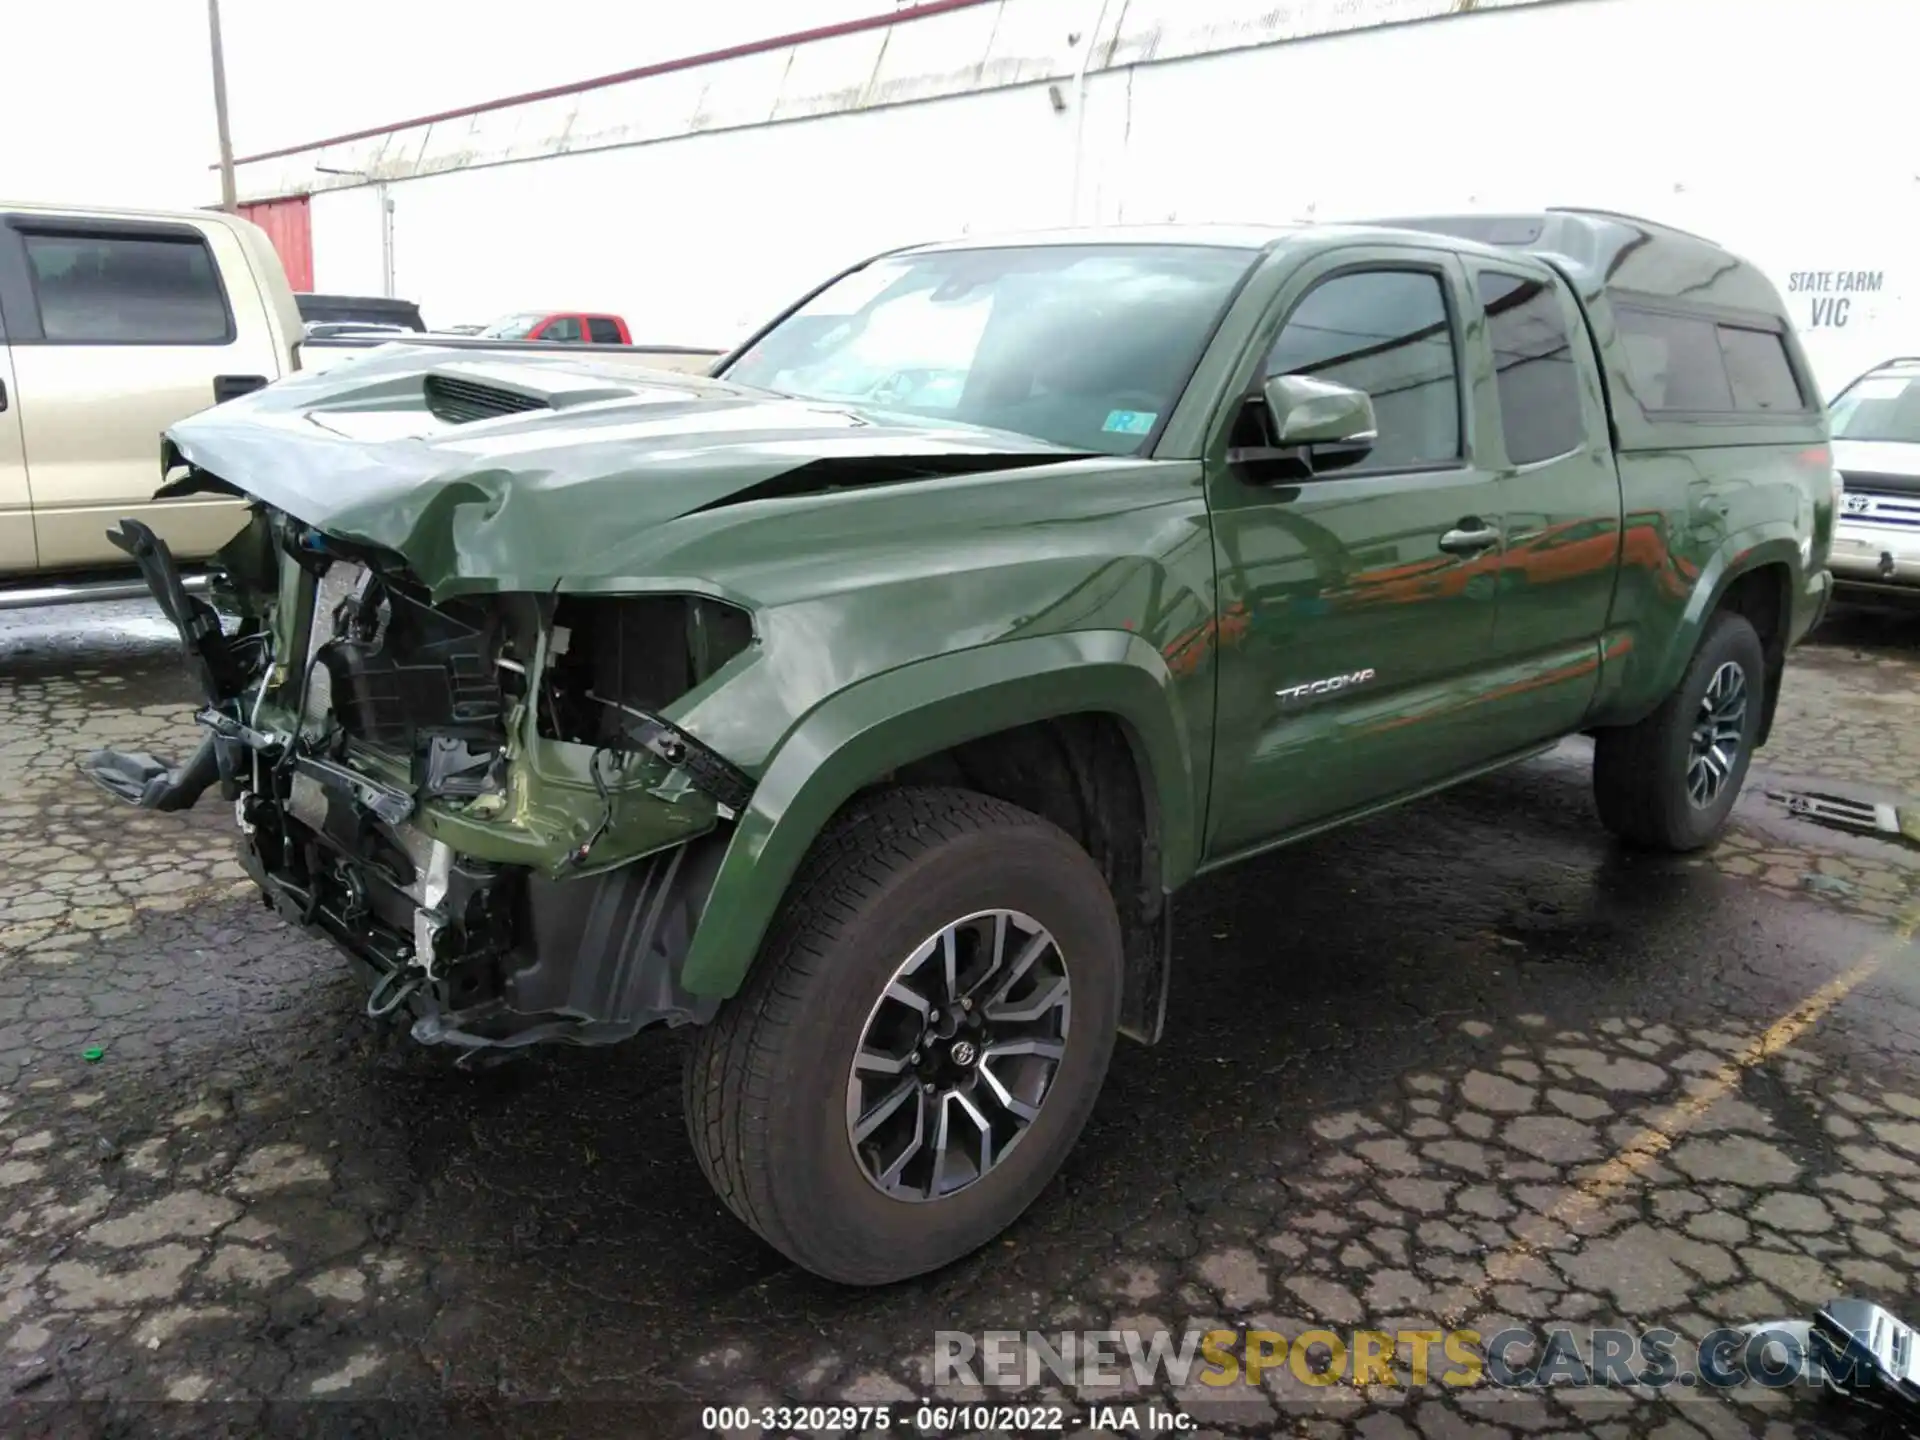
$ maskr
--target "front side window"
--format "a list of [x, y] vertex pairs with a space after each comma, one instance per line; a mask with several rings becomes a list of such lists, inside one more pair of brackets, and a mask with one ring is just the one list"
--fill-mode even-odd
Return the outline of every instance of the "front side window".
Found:
[[1830, 413], [1832, 437], [1837, 440], [1920, 444], [1920, 374], [1871, 374], [1853, 383], [1834, 401]]
[[1378, 270], [1347, 273], [1323, 282], [1302, 299], [1286, 320], [1267, 361], [1267, 375], [1299, 374], [1329, 381], [1368, 393], [1374, 407], [1379, 437], [1369, 458], [1341, 475], [1373, 470], [1439, 466], [1461, 459], [1461, 398], [1454, 340], [1441, 276], [1425, 270]]
[[568, 316], [554, 318], [541, 332], [539, 338], [544, 341], [564, 343], [579, 343], [582, 337], [578, 317]]
[[231, 319], [214, 261], [203, 239], [27, 232], [22, 233], [45, 338], [57, 342], [199, 345], [228, 343], [233, 337]]
[[1569, 453], [1583, 446], [1585, 431], [1579, 380], [1561, 292], [1546, 281], [1484, 270], [1477, 277], [1478, 294], [1487, 317], [1489, 341], [1496, 368], [1497, 396], [1508, 461], [1515, 465], [1527, 465]]
[[726, 372], [727, 380], [787, 395], [980, 425], [1091, 452], [1137, 455], [1173, 408], [1217, 323], [1259, 253], [1249, 250], [1183, 245], [1046, 245], [934, 252], [880, 259], [837, 281], [761, 336]]

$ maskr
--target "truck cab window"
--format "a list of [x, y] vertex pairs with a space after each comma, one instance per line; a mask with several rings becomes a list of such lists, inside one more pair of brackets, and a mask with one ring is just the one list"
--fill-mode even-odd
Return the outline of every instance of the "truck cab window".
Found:
[[562, 316], [553, 320], [542, 333], [540, 338], [544, 341], [566, 343], [579, 343], [581, 339], [580, 323], [577, 317], [569, 316]]
[[588, 318], [588, 329], [591, 342], [597, 344], [620, 344], [621, 340], [618, 328], [610, 318], [597, 316]]
[[1496, 367], [1498, 401], [1508, 462], [1524, 466], [1569, 453], [1585, 443], [1582, 403], [1564, 302], [1556, 287], [1541, 280], [1483, 270], [1477, 277], [1478, 294], [1487, 317], [1489, 341]]
[[1460, 386], [1452, 330], [1440, 276], [1425, 270], [1378, 270], [1341, 274], [1310, 290], [1287, 318], [1267, 360], [1267, 376], [1299, 373], [1366, 391], [1375, 406], [1379, 440], [1367, 462], [1340, 473], [1446, 465], [1461, 458]]
[[25, 232], [22, 236], [45, 335], [48, 341], [106, 344], [190, 345], [225, 344], [233, 338], [231, 318], [211, 254], [200, 239]]

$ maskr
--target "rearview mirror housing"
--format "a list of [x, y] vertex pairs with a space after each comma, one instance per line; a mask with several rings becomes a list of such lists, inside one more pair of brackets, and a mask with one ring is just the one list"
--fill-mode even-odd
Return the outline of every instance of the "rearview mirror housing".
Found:
[[1377, 422], [1370, 397], [1364, 392], [1331, 382], [1298, 375], [1271, 376], [1263, 385], [1263, 397], [1274, 424], [1275, 444], [1280, 448], [1327, 446], [1362, 446], [1365, 454], [1377, 439]]
[[1264, 407], [1269, 445], [1230, 451], [1229, 463], [1283, 472], [1291, 478], [1304, 478], [1355, 464], [1371, 453], [1377, 441], [1377, 421], [1370, 397], [1364, 391], [1303, 375], [1269, 376], [1255, 402]]

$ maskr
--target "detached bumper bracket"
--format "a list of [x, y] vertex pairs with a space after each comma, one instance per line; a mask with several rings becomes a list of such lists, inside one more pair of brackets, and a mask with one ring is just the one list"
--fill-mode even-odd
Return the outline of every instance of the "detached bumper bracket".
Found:
[[[388, 824], [399, 824], [410, 818], [415, 808], [414, 798], [404, 791], [368, 777], [344, 765], [311, 755], [297, 754], [291, 759], [294, 770], [337, 792], [342, 793]], [[241, 745], [270, 756], [277, 756], [287, 742], [281, 737], [258, 731], [210, 707], [196, 715], [197, 722], [213, 731], [215, 737], [232, 744]]]
[[700, 790], [736, 814], [742, 813], [750, 803], [755, 790], [755, 783], [749, 775], [684, 731], [657, 716], [644, 715], [627, 727], [626, 734], [634, 744], [686, 773]]

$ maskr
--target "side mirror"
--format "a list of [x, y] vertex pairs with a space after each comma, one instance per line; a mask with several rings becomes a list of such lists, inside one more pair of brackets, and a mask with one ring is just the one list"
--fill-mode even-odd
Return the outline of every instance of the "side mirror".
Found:
[[1230, 464], [1268, 469], [1277, 468], [1291, 478], [1304, 478], [1356, 464], [1370, 454], [1377, 441], [1377, 423], [1371, 399], [1364, 391], [1298, 374], [1268, 377], [1256, 402], [1264, 408], [1269, 446], [1236, 448], [1229, 453]]

